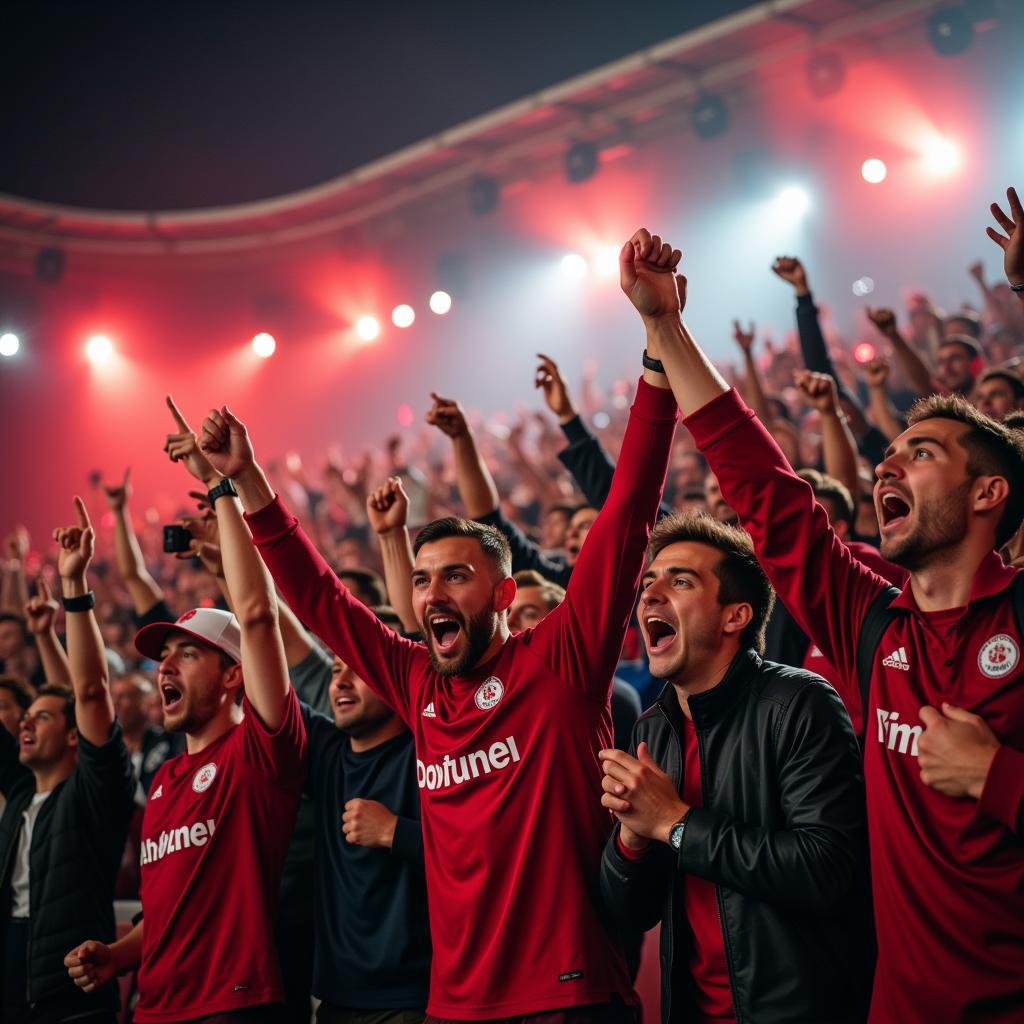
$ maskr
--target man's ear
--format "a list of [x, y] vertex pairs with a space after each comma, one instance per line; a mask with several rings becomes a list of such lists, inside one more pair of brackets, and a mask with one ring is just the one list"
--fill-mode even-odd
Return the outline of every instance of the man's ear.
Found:
[[513, 602], [517, 591], [517, 586], [514, 580], [510, 577], [505, 577], [496, 586], [494, 592], [494, 611], [499, 613], [507, 610]]
[[78, 743], [78, 732], [77, 727], [72, 727], [67, 734], [67, 742], [69, 747], [77, 749]]
[[752, 620], [753, 614], [752, 606], [746, 602], [728, 604], [722, 610], [722, 631], [728, 637], [739, 636]]
[[973, 510], [977, 512], [987, 512], [992, 511], [1004, 505], [1009, 496], [1009, 484], [1005, 477], [999, 476], [982, 476], [975, 481], [974, 488]]
[[[224, 670], [224, 687], [230, 691], [237, 691], [243, 684], [243, 678], [241, 665], [236, 662]], [[232, 694], [237, 697], [237, 692]]]

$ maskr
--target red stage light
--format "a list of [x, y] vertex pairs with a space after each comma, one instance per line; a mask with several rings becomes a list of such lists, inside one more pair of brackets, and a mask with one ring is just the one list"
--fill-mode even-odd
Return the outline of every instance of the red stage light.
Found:
[[407, 404], [402, 404], [398, 407], [396, 416], [398, 423], [403, 427], [411, 427], [415, 420], [415, 415], [411, 406]]
[[854, 357], [857, 362], [861, 364], [866, 364], [875, 358], [876, 354], [875, 346], [869, 342], [861, 342], [854, 347]]

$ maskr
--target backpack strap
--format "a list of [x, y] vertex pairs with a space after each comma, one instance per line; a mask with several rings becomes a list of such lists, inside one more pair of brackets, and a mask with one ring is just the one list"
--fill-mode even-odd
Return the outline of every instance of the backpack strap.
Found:
[[[898, 588], [890, 586], [880, 591], [869, 607], [862, 623], [858, 639], [856, 662], [858, 685], [862, 708], [862, 730], [858, 738], [862, 752], [869, 723], [869, 691], [875, 656], [885, 631], [897, 615], [890, 608], [891, 603], [901, 592]], [[1021, 606], [1024, 610], [1024, 587], [1020, 592]]]
[[1024, 571], [1019, 571], [1010, 586], [1011, 598], [1014, 610], [1019, 639], [1024, 643]]

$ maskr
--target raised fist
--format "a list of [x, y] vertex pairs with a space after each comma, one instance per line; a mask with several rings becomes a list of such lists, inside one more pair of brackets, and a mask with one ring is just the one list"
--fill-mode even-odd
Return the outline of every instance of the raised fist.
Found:
[[61, 549], [58, 558], [58, 571], [61, 579], [78, 579], [84, 576], [94, 552], [95, 535], [84, 503], [80, 497], [75, 496], [75, 503], [78, 521], [76, 525], [55, 529], [53, 535], [54, 540], [59, 544]]
[[80, 989], [88, 993], [110, 982], [117, 976], [112, 953], [109, 946], [99, 941], [89, 940], [68, 953], [64, 959], [64, 964], [68, 969], [69, 976]]
[[130, 467], [125, 469], [123, 478], [120, 484], [101, 484], [110, 509], [116, 512], [122, 509], [132, 493], [131, 485], [129, 481]]
[[226, 477], [238, 476], [254, 465], [254, 452], [245, 427], [225, 405], [220, 410], [212, 409], [203, 422], [199, 439], [199, 448], [216, 472]]
[[368, 519], [371, 527], [376, 534], [381, 535], [402, 529], [407, 524], [408, 506], [408, 499], [399, 477], [393, 476], [368, 495], [366, 505]]
[[435, 393], [431, 393], [433, 405], [426, 415], [426, 422], [436, 427], [448, 436], [454, 439], [468, 434], [469, 430], [462, 407], [456, 401], [444, 398]]
[[891, 336], [895, 334], [897, 330], [897, 326], [895, 314], [891, 309], [885, 308], [881, 308], [873, 309], [866, 306], [866, 314], [871, 321], [882, 334], [887, 336]]
[[808, 287], [806, 273], [800, 260], [791, 256], [778, 256], [771, 267], [775, 274], [796, 288], [798, 292], [802, 291], [806, 292]]
[[6, 557], [13, 561], [23, 561], [29, 551], [30, 545], [30, 536], [25, 525], [18, 525], [14, 531], [5, 538], [4, 546]]
[[567, 422], [576, 416], [577, 412], [569, 396], [567, 384], [556, 363], [548, 356], [538, 353], [537, 358], [541, 361], [535, 372], [535, 388], [541, 388], [548, 407], [561, 422]]
[[686, 279], [675, 272], [681, 258], [681, 252], [672, 248], [670, 244], [643, 228], [638, 230], [619, 252], [620, 286], [645, 321], [678, 316], [685, 307], [686, 293]]
[[217, 481], [217, 472], [201, 451], [195, 433], [190, 427], [178, 409], [172, 397], [168, 395], [165, 400], [178, 428], [177, 433], [167, 435], [164, 448], [173, 462], [181, 461], [190, 474], [209, 488]]
[[755, 335], [755, 326], [752, 321], [749, 326], [749, 331], [744, 332], [738, 320], [733, 320], [733, 338], [742, 351], [746, 354], [751, 352], [753, 346]]
[[809, 405], [823, 415], [836, 415], [838, 411], [838, 398], [835, 380], [830, 375], [805, 370], [794, 373], [794, 382], [801, 395]]
[[35, 635], [42, 635], [48, 633], [53, 627], [57, 611], [59, 606], [57, 601], [53, 598], [46, 580], [40, 575], [37, 582], [35, 595], [30, 598], [24, 609], [26, 621], [30, 632]]
[[875, 389], [883, 389], [886, 387], [890, 371], [890, 365], [887, 359], [883, 356], [878, 356], [867, 363], [864, 368], [866, 380], [869, 387]]

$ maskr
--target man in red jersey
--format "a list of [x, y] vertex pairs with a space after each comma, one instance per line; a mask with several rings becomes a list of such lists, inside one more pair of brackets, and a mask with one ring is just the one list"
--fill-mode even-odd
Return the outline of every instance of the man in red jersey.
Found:
[[[870, 1021], [1010, 1022], [1024, 1019], [1024, 690], [1020, 655], [1022, 639], [1014, 608], [1022, 581], [1016, 571], [1002, 564], [996, 550], [1018, 527], [1024, 514], [1024, 452], [1019, 439], [957, 397], [935, 397], [919, 406], [876, 470], [875, 503], [881, 529], [881, 555], [910, 571], [909, 582], [898, 596], [839, 540], [807, 483], [798, 478], [762, 425], [713, 368], [684, 325], [671, 280], [662, 277], [660, 294], [643, 312], [689, 429], [755, 544], [759, 560], [791, 613], [836, 669], [835, 685], [852, 713], [866, 720], [865, 770], [878, 956]], [[885, 612], [876, 644], [861, 647], [863, 624]], [[862, 702], [857, 653], [863, 662], [867, 700]], [[1014, 238], [1024, 236], [1019, 217]]]
[[[579, 555], [565, 601], [534, 628], [512, 636], [506, 614], [515, 594], [507, 542], [495, 529], [455, 517], [430, 523], [417, 537], [412, 601], [427, 646], [397, 637], [350, 597], [271, 489], [255, 460], [243, 425], [225, 410], [207, 417], [200, 444], [238, 487], [256, 543], [294, 612], [399, 713], [414, 734], [421, 799], [433, 956], [428, 1019], [502, 1021], [540, 1015], [544, 1020], [585, 1024], [633, 1020], [634, 1000], [622, 950], [595, 905], [601, 852], [611, 821], [600, 805], [601, 775], [597, 754], [611, 743], [609, 688], [640, 578], [648, 533], [656, 515], [675, 428], [676, 410], [663, 375], [646, 368], [631, 414], [610, 494]], [[621, 258], [634, 279], [671, 278], [680, 255], [648, 236], [625, 244]]]
[[172, 406], [185, 439], [169, 450], [210, 488], [209, 501], [217, 516], [226, 581], [235, 615], [215, 609], [194, 609], [175, 622], [148, 624], [135, 638], [140, 653], [159, 662], [158, 679], [166, 729], [186, 734], [186, 752], [165, 762], [152, 781], [141, 837], [141, 896], [144, 918], [126, 938], [109, 946], [91, 940], [71, 951], [65, 961], [75, 982], [87, 992], [122, 973], [138, 968], [139, 1001], [133, 1017], [140, 1024], [216, 1019], [217, 1023], [271, 1021], [284, 996], [273, 938], [272, 919], [305, 771], [306, 737], [297, 699], [289, 684], [274, 587], [251, 541], [233, 490], [197, 451], [194, 436]]

